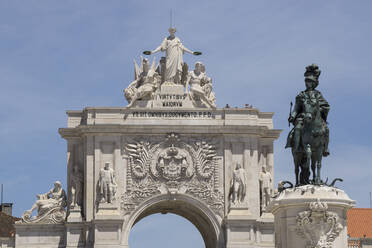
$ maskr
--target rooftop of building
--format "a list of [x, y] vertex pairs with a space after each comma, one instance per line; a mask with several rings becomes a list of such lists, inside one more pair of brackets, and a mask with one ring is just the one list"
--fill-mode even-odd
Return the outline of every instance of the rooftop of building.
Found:
[[13, 237], [15, 234], [15, 229], [13, 225], [15, 222], [16, 221], [21, 219], [16, 217], [15, 217], [5, 214], [7, 213], [0, 212], [0, 237]]
[[348, 235], [352, 238], [372, 238], [372, 208], [353, 208], [347, 211], [347, 221]]

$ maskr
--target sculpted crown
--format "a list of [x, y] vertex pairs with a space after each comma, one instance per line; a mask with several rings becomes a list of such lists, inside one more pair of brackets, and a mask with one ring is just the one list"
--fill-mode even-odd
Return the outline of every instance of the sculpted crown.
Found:
[[328, 207], [327, 203], [323, 202], [321, 202], [319, 198], [318, 198], [316, 202], [314, 202], [310, 203], [309, 207], [312, 212], [323, 212], [327, 210], [328, 208]]
[[166, 152], [168, 156], [173, 157], [174, 157], [178, 154], [178, 150], [172, 145], [172, 146], [168, 148]]

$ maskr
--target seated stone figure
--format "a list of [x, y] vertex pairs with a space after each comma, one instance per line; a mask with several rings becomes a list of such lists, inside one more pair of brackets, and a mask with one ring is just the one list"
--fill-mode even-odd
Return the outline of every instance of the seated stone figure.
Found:
[[[30, 210], [25, 211], [22, 217], [22, 223], [31, 223], [36, 222], [51, 223], [55, 223], [62, 222], [64, 219], [65, 213], [64, 209], [66, 205], [66, 195], [61, 183], [58, 181], [56, 181], [53, 188], [46, 193], [37, 195], [38, 200], [34, 203]], [[32, 212], [37, 209], [37, 215], [31, 218]]]
[[207, 77], [205, 72], [205, 68], [203, 64], [201, 62], [197, 62], [195, 65], [195, 69], [194, 70], [189, 72], [188, 80], [187, 81], [187, 85], [191, 85], [190, 86], [190, 92], [189, 94], [192, 101], [195, 106], [197, 105], [197, 100], [199, 100], [207, 107], [216, 108], [214, 92], [213, 94], [212, 89], [212, 82], [211, 78]]
[[153, 62], [152, 66], [149, 65], [149, 61], [145, 58], [146, 59], [142, 59], [140, 69], [135, 62], [135, 80], [129, 85], [127, 89], [124, 90], [124, 94], [128, 102], [129, 103], [127, 107], [131, 107], [137, 100], [144, 99], [153, 99], [154, 97], [152, 96], [155, 91], [160, 85], [161, 81], [161, 77], [155, 68], [155, 63]]

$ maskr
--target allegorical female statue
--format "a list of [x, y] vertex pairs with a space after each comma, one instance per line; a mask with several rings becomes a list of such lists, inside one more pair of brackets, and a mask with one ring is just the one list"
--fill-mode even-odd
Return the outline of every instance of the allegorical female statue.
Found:
[[156, 53], [160, 51], [166, 51], [166, 62], [165, 77], [165, 81], [174, 83], [179, 84], [181, 80], [181, 76], [183, 63], [183, 56], [184, 52], [200, 56], [201, 52], [194, 52], [190, 50], [184, 46], [179, 38], [175, 36], [176, 28], [171, 27], [168, 31], [170, 35], [164, 39], [160, 46], [152, 51], [145, 51], [144, 54], [148, 55]]

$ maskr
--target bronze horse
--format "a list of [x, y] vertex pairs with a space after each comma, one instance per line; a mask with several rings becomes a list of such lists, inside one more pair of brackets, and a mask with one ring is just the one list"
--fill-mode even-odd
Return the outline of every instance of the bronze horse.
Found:
[[[301, 148], [297, 152], [292, 146], [292, 152], [294, 159], [296, 179], [296, 186], [312, 183], [317, 184], [322, 184], [321, 175], [322, 158], [325, 145], [325, 136], [326, 134], [325, 123], [321, 116], [319, 101], [313, 101], [307, 98], [303, 105], [304, 109], [303, 126], [301, 133]], [[310, 182], [310, 164], [312, 169], [313, 178], [312, 182]]]

